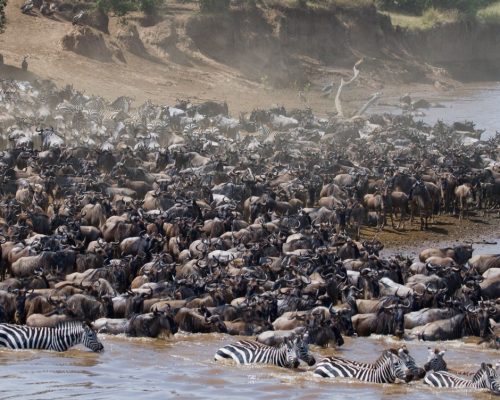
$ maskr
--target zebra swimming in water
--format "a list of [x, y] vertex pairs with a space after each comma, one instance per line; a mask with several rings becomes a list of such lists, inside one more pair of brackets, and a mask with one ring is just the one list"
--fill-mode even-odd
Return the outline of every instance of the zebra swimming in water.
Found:
[[406, 374], [403, 358], [403, 349], [397, 350], [392, 349], [390, 350], [385, 350], [376, 362], [372, 364], [364, 363], [360, 363], [339, 357], [329, 357], [322, 360], [315, 369], [314, 375], [327, 378], [341, 377], [342, 378], [352, 378], [371, 383], [394, 383], [397, 378], [406, 382], [412, 379], [411, 373]]
[[[422, 379], [425, 375], [426, 371], [422, 368], [418, 366], [414, 358], [410, 354], [408, 349], [405, 344], [398, 349], [389, 349], [393, 354], [397, 354], [400, 359], [401, 359], [408, 370], [407, 377], [405, 380], [418, 380]], [[374, 364], [368, 363], [363, 363], [355, 361], [349, 360], [344, 359], [339, 357], [330, 357], [335, 359], [338, 362], [344, 362], [349, 365], [357, 366], [363, 368], [374, 368], [378, 367], [378, 359]]]
[[435, 371], [427, 374], [424, 380], [425, 383], [433, 387], [442, 388], [460, 388], [483, 389], [488, 389], [496, 394], [500, 394], [500, 383], [498, 382], [498, 378], [496, 370], [491, 364], [482, 363], [480, 369], [474, 374], [470, 380], [456, 375], [446, 371]]
[[224, 359], [232, 359], [241, 364], [259, 363], [272, 364], [282, 367], [291, 368], [297, 368], [300, 363], [300, 359], [304, 361], [310, 366], [315, 364], [315, 359], [309, 352], [307, 340], [307, 334], [302, 337], [298, 337], [292, 340], [286, 340], [280, 345], [275, 347], [262, 344], [258, 342], [244, 340], [239, 342], [222, 347], [216, 353], [214, 358], [217, 361]]
[[87, 324], [83, 322], [72, 321], [60, 323], [54, 327], [32, 327], [24, 325], [0, 324], [0, 347], [5, 347], [11, 349], [39, 349], [59, 351], [65, 351], [71, 347], [81, 343], [88, 348], [95, 352], [100, 352], [104, 348], [102, 344], [99, 340], [95, 331]]

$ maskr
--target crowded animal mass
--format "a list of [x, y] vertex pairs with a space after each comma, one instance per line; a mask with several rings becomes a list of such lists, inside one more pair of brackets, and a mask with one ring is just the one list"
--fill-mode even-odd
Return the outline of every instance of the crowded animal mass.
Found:
[[[473, 371], [448, 369], [443, 350], [429, 348], [428, 362], [420, 367], [410, 353], [413, 341], [445, 341], [475, 336], [483, 348], [499, 349], [500, 254], [474, 255], [473, 243], [422, 248], [417, 260], [406, 254], [382, 255], [384, 244], [377, 238], [390, 228], [398, 232], [431, 231], [441, 219], [454, 216], [456, 224], [464, 223], [473, 216], [497, 221], [500, 210], [499, 134], [483, 141], [472, 123], [429, 126], [407, 114], [344, 118], [319, 118], [309, 109], [262, 108], [232, 119], [227, 104], [211, 101], [195, 104], [183, 99], [168, 107], [147, 102], [134, 108], [132, 98], [120, 97], [113, 102], [66, 87], [60, 88], [46, 81], [29, 82], [0, 80], [0, 215], [1, 219], [0, 346], [12, 349], [42, 349], [62, 351], [80, 343], [96, 353], [106, 349], [106, 342], [99, 339], [111, 335], [157, 338], [175, 343], [180, 334], [223, 333], [224, 343], [214, 355], [216, 364], [271, 364], [294, 371], [303, 363], [313, 377], [354, 379], [363, 382], [413, 385], [418, 381], [435, 388], [481, 389], [500, 395], [495, 359], [486, 359]], [[394, 338], [393, 346], [363, 363], [337, 355], [319, 357], [324, 348], [341, 349], [347, 336], [351, 347], [371, 334]]]

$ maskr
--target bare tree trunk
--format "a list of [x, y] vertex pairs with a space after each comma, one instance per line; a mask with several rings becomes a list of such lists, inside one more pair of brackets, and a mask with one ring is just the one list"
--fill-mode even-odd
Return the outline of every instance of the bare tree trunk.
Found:
[[358, 60], [353, 67], [353, 77], [347, 81], [346, 81], [342, 78], [339, 86], [337, 92], [335, 99], [335, 106], [337, 111], [337, 115], [343, 119], [344, 115], [340, 99], [340, 97], [343, 87], [348, 85], [352, 83], [358, 76], [360, 71], [356, 68], [363, 62], [363, 59]]

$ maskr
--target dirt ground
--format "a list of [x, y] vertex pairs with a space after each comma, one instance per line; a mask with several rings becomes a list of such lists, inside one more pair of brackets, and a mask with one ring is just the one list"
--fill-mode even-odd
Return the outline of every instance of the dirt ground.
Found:
[[[59, 86], [70, 84], [86, 93], [100, 95], [110, 100], [123, 95], [133, 97], [137, 105], [149, 99], [157, 103], [170, 104], [181, 98], [189, 98], [194, 102], [206, 100], [227, 101], [231, 115], [237, 116], [241, 112], [248, 112], [255, 108], [266, 108], [276, 105], [283, 105], [287, 108], [310, 107], [315, 113], [325, 116], [334, 111], [334, 95], [324, 98], [320, 90], [323, 85], [333, 80], [338, 83], [341, 76], [347, 79], [352, 75], [351, 67], [327, 67], [309, 59], [301, 60], [315, 74], [311, 78], [316, 84], [304, 89], [304, 96], [299, 96], [299, 88], [280, 89], [269, 85], [264, 75], [259, 79], [250, 79], [244, 72], [245, 60], [237, 64], [231, 62], [231, 54], [213, 58], [195, 47], [189, 37], [179, 38], [174, 28], [196, 13], [187, 6], [169, 1], [175, 23], [164, 21], [154, 26], [142, 26], [131, 18], [129, 24], [137, 25], [138, 32], [133, 32], [135, 47], [130, 45], [130, 26], [123, 25], [117, 17], [110, 18], [109, 34], [103, 36], [110, 47], [121, 50], [121, 61], [116, 59], [104, 61], [63, 49], [63, 39], [75, 29], [71, 23], [57, 16], [47, 18], [40, 15], [23, 15], [19, 8], [25, 0], [9, 0], [6, 11], [8, 19], [7, 29], [0, 37], [0, 51], [3, 55], [6, 66], [0, 69], [0, 78], [33, 79], [37, 77], [52, 80]], [[370, 79], [361, 67], [360, 81], [345, 89], [342, 99], [345, 111], [358, 109], [374, 92], [382, 91], [385, 98], [396, 97], [407, 92], [427, 94], [439, 92], [431, 83], [419, 85], [385, 82]], [[26, 74], [19, 67], [25, 54], [28, 58], [30, 73]], [[129, 43], [119, 42], [123, 37], [128, 38]]]
[[361, 235], [362, 240], [366, 239], [377, 238], [385, 245], [385, 251], [392, 253], [397, 253], [408, 254], [422, 248], [431, 247], [453, 246], [454, 244], [468, 242], [478, 244], [487, 244], [500, 241], [500, 219], [496, 213], [494, 214], [487, 213], [486, 216], [475, 214], [464, 220], [459, 220], [458, 217], [446, 215], [437, 216], [435, 222], [429, 225], [429, 229], [424, 231], [420, 230], [420, 223], [416, 224], [416, 220], [411, 227], [407, 220], [405, 230], [396, 230], [389, 225], [385, 227], [383, 231], [378, 232], [376, 228], [366, 228], [362, 230]]

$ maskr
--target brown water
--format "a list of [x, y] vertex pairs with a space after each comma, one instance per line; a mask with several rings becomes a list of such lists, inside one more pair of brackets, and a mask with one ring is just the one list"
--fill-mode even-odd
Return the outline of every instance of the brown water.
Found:
[[[262, 365], [240, 366], [230, 362], [214, 363], [213, 357], [217, 349], [239, 339], [228, 335], [212, 334], [181, 334], [169, 339], [142, 339], [100, 335], [105, 347], [105, 353], [95, 354], [81, 347], [76, 347], [65, 353], [42, 351], [22, 351], [0, 350], [0, 376], [1, 386], [0, 399], [67, 399], [71, 398], [92, 399], [162, 399], [166, 398], [195, 399], [306, 399], [323, 398], [362, 399], [427, 399], [431, 398], [462, 399], [466, 398], [483, 399], [494, 398], [491, 394], [483, 392], [456, 390], [438, 390], [429, 388], [421, 382], [393, 385], [377, 385], [317, 378], [313, 377], [312, 370], [303, 364], [297, 371]], [[475, 371], [483, 361], [495, 363], [500, 361], [500, 351], [481, 348], [476, 345], [477, 337], [463, 341], [433, 342], [406, 341], [406, 343], [420, 366], [426, 362], [428, 345], [447, 349], [446, 359], [449, 366], [457, 369]], [[324, 356], [337, 354], [350, 359], [362, 361], [374, 361], [384, 349], [400, 343], [391, 337], [378, 337], [365, 338], [347, 338], [344, 346], [339, 349], [312, 347], [317, 360]], [[487, 253], [500, 252], [500, 244], [492, 246], [478, 246], [475, 253]]]
[[[412, 93], [412, 97], [416, 100], [423, 98], [433, 102], [440, 103], [445, 108], [431, 108], [427, 110], [421, 110], [426, 114], [422, 117], [415, 117], [416, 120], [422, 119], [426, 123], [433, 125], [439, 120], [449, 124], [458, 121], [462, 122], [466, 120], [475, 122], [477, 129], [484, 129], [485, 131], [481, 138], [484, 140], [494, 136], [496, 131], [500, 131], [500, 115], [499, 111], [500, 99], [500, 82], [491, 82], [482, 84], [469, 84], [464, 85], [458, 90], [446, 93]], [[400, 114], [401, 110], [393, 107], [380, 105], [369, 109], [371, 113], [379, 113], [388, 112], [396, 114]], [[398, 102], [398, 98], [384, 98], [383, 101], [394, 104]]]
[[[262, 365], [238, 366], [231, 363], [214, 363], [213, 356], [218, 348], [237, 339], [226, 335], [179, 335], [174, 339], [160, 340], [132, 339], [102, 335], [106, 351], [101, 354], [95, 354], [79, 348], [61, 354], [43, 351], [0, 351], [0, 377], [2, 384], [1, 399], [67, 399], [75, 397], [86, 399], [157, 399], [161, 398], [202, 399], [303, 399], [330, 396], [335, 398], [390, 399], [408, 398], [415, 399], [444, 398], [453, 399], [471, 398], [488, 399], [493, 396], [484, 392], [446, 391], [431, 389], [420, 383], [389, 385], [376, 385], [345, 381], [335, 381], [313, 377], [312, 371], [303, 366], [297, 371]], [[317, 359], [332, 354], [340, 354], [347, 358], [363, 361], [372, 361], [386, 348], [397, 344], [392, 338], [349, 338], [341, 350], [312, 348]], [[474, 371], [482, 361], [500, 361], [498, 351], [479, 349], [474, 345], [453, 341], [438, 345], [447, 348], [447, 362], [452, 367]], [[414, 342], [406, 343], [420, 365], [425, 363], [428, 343]]]

